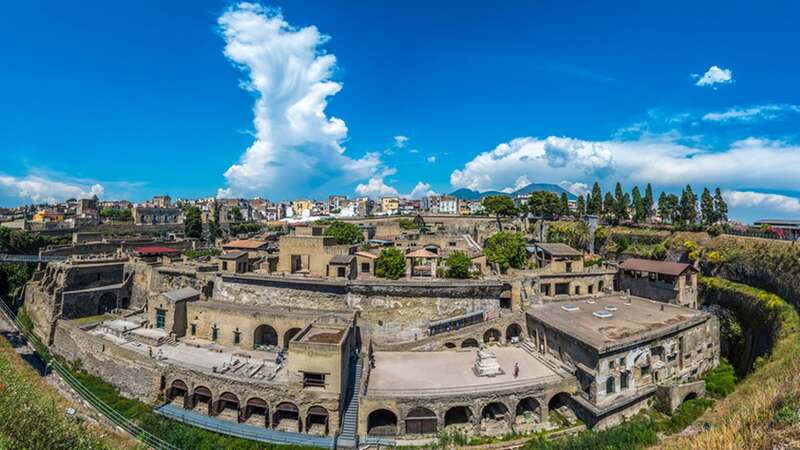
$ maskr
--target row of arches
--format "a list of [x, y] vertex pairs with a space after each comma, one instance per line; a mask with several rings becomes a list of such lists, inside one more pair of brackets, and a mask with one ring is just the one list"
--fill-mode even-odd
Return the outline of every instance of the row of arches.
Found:
[[[523, 331], [521, 326], [515, 322], [506, 327], [505, 338], [505, 343], [511, 343], [522, 339], [522, 335]], [[484, 344], [494, 344], [503, 342], [503, 333], [496, 328], [489, 328], [483, 333], [482, 340]], [[448, 349], [465, 348], [478, 348], [480, 344], [477, 338], [467, 338], [459, 344], [452, 342], [445, 342], [444, 347]]]
[[214, 399], [211, 390], [204, 386], [197, 386], [190, 392], [186, 383], [181, 380], [174, 380], [167, 391], [167, 401], [182, 401], [182, 406], [186, 409], [193, 410], [224, 419], [290, 432], [303, 432], [316, 435], [329, 435], [330, 431], [328, 410], [320, 405], [311, 406], [305, 413], [305, 417], [301, 417], [300, 409], [294, 403], [286, 401], [278, 403], [271, 409], [267, 401], [258, 397], [252, 397], [242, 402], [237, 395], [230, 392], [224, 392]]
[[[262, 324], [255, 328], [253, 335], [253, 347], [256, 349], [267, 347], [279, 347], [279, 336], [275, 328], [267, 324]], [[288, 348], [289, 343], [301, 330], [301, 328], [291, 328], [283, 334], [282, 348]]]
[[515, 424], [526, 423], [542, 423], [549, 410], [559, 408], [563, 403], [568, 394], [562, 393], [553, 397], [548, 404], [548, 409], [544, 411], [538, 399], [531, 397], [526, 397], [519, 400], [513, 409], [513, 416], [505, 402], [491, 402], [485, 405], [478, 411], [474, 411], [470, 406], [464, 405], [454, 406], [446, 410], [441, 418], [431, 409], [424, 407], [416, 407], [411, 409], [403, 419], [402, 427], [395, 412], [382, 408], [374, 410], [367, 415], [367, 434], [373, 436], [392, 436], [400, 434], [435, 434], [439, 432], [441, 427], [447, 428], [456, 427], [482, 431], [497, 427], [509, 427]]

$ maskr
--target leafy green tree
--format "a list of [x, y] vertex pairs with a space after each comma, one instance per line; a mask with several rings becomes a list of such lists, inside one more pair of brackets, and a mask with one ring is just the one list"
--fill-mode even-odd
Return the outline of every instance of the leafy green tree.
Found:
[[324, 235], [336, 237], [338, 243], [352, 245], [363, 241], [363, 234], [356, 225], [350, 223], [338, 221], [334, 221], [331, 225], [326, 228]]
[[222, 230], [220, 226], [220, 221], [221, 205], [215, 197], [212, 202], [211, 209], [212, 211], [211, 218], [208, 225], [209, 237], [212, 242], [217, 238], [222, 237]]
[[591, 214], [598, 215], [602, 214], [603, 202], [602, 191], [599, 183], [595, 181], [593, 184], [589, 202], [587, 204], [587, 214]]
[[610, 192], [606, 192], [604, 196], [603, 205], [603, 215], [608, 219], [613, 218], [615, 209], [613, 196]]
[[447, 267], [446, 276], [449, 278], [465, 279], [471, 276], [470, 270], [472, 266], [472, 262], [468, 255], [461, 251], [453, 251], [448, 257], [445, 262]]
[[242, 222], [244, 219], [243, 215], [239, 206], [236, 206], [232, 207], [230, 212], [231, 214], [232, 220], [235, 222]]
[[406, 261], [405, 256], [398, 248], [384, 248], [376, 259], [375, 262], [375, 273], [377, 277], [392, 279], [396, 280], [404, 276], [406, 269]]
[[714, 206], [714, 200], [708, 188], [706, 187], [701, 194], [700, 207], [701, 221], [703, 225], [708, 226], [716, 222], [716, 214]]
[[584, 196], [578, 196], [576, 203], [576, 214], [579, 218], [580, 217], [584, 216], [586, 213], [586, 203], [583, 197]]
[[644, 203], [644, 199], [642, 198], [641, 193], [638, 186], [634, 186], [631, 194], [632, 200], [633, 218], [634, 222], [639, 223], [645, 221], [647, 216]]
[[618, 223], [628, 218], [628, 207], [629, 201], [626, 197], [624, 192], [622, 189], [621, 185], [618, 181], [615, 186], [614, 205], [614, 220]]
[[525, 204], [526, 211], [538, 217], [551, 218], [558, 216], [561, 210], [561, 202], [555, 193], [543, 191], [537, 191], [532, 193]]
[[724, 223], [728, 221], [728, 207], [722, 195], [719, 187], [717, 187], [715, 191], [713, 202], [714, 202], [715, 217], [715, 221]]
[[203, 230], [202, 217], [200, 209], [195, 206], [190, 206], [184, 210], [184, 225], [186, 237], [193, 238], [201, 238]]
[[650, 183], [647, 183], [645, 190], [645, 194], [643, 200], [643, 205], [645, 212], [645, 221], [649, 221], [654, 213], [654, 200], [652, 187]]
[[512, 267], [519, 269], [524, 268], [527, 263], [527, 254], [525, 241], [522, 234], [510, 232], [498, 232], [486, 240], [485, 251], [488, 261], [498, 264], [502, 273]]
[[663, 223], [674, 223], [680, 220], [678, 207], [679, 205], [679, 200], [677, 196], [673, 194], [669, 194], [662, 192], [659, 198], [658, 205], [658, 213]]
[[482, 204], [488, 213], [495, 215], [497, 222], [498, 230], [502, 230], [501, 217], [512, 217], [518, 215], [518, 210], [512, 199], [508, 196], [504, 195], [497, 195], [493, 196], [488, 196], [483, 199]]
[[102, 208], [99, 212], [99, 216], [117, 220], [128, 221], [132, 220], [132, 214], [130, 209], [126, 208]]
[[560, 197], [560, 202], [559, 215], [562, 216], [567, 216], [570, 214], [569, 201], [568, 196], [566, 192], [562, 192], [561, 196]]
[[679, 213], [680, 221], [685, 225], [689, 225], [694, 224], [697, 220], [697, 198], [690, 185], [687, 184], [681, 195], [679, 205]]

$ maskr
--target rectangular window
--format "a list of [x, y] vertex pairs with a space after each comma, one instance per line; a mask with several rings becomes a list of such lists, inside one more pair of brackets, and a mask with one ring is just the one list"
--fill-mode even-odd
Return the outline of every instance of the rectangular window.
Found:
[[569, 295], [569, 283], [556, 283], [555, 286], [555, 295]]
[[542, 295], [546, 296], [550, 296], [550, 284], [541, 284], [540, 288]]
[[222, 269], [226, 271], [228, 270], [228, 268], [227, 261], [223, 261], [222, 264]]
[[651, 367], [649, 365], [641, 367], [641, 374], [642, 376], [646, 376], [650, 375], [651, 371]]
[[192, 323], [191, 326], [191, 335], [194, 336], [196, 335], [197, 327], [198, 326], [194, 323]]
[[621, 375], [620, 382], [620, 390], [624, 390], [628, 388], [629, 386], [629, 373], [624, 371]]
[[593, 294], [594, 289], [594, 285], [590, 285], [586, 288], [588, 289], [588, 294]]
[[212, 341], [217, 341], [218, 337], [218, 329], [215, 325], [213, 328], [212, 326], [212, 335], [211, 337]]
[[337, 276], [340, 277], [345, 277], [345, 273], [346, 271], [344, 267], [338, 267], [337, 270]]
[[163, 329], [165, 328], [166, 310], [158, 308], [156, 310], [156, 322], [155, 324], [156, 328]]
[[236, 330], [235, 332], [234, 330], [234, 345], [238, 345], [240, 343], [240, 339], [241, 335], [240, 331]]
[[580, 295], [581, 293], [581, 286], [576, 286], [575, 289], [575, 293], [576, 295]]
[[607, 379], [606, 384], [606, 392], [607, 394], [611, 394], [615, 392], [615, 380], [613, 376]]
[[325, 374], [313, 373], [308, 372], [304, 372], [303, 377], [304, 387], [325, 387]]
[[571, 271], [572, 273], [572, 263], [570, 262], [566, 262], [566, 272], [570, 273]]
[[370, 271], [370, 263], [362, 263], [361, 266], [361, 272], [364, 273], [369, 273]]

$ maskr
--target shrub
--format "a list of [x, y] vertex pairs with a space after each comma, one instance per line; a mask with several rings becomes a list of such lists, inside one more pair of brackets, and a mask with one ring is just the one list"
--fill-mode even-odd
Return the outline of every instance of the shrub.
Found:
[[525, 246], [525, 242], [521, 234], [510, 232], [501, 232], [495, 234], [488, 239], [486, 243], [485, 251], [488, 261], [499, 265], [502, 273], [506, 271], [511, 267], [519, 269], [524, 268], [527, 262], [527, 251]]
[[705, 398], [696, 398], [684, 402], [672, 415], [668, 420], [660, 423], [658, 428], [662, 431], [669, 433], [675, 433], [681, 431], [696, 420], [707, 409], [715, 402], [713, 400]]
[[726, 358], [721, 358], [720, 363], [717, 367], [708, 372], [705, 378], [706, 386], [706, 392], [711, 396], [717, 398], [722, 398], [734, 391], [736, 382], [736, 375], [733, 367]]
[[324, 234], [327, 236], [331, 236], [336, 237], [338, 244], [347, 244], [349, 245], [356, 244], [363, 241], [363, 234], [356, 225], [350, 223], [335, 221], [325, 230]]
[[393, 248], [384, 248], [375, 261], [375, 273], [377, 277], [393, 279], [399, 279], [405, 275], [406, 265], [405, 256], [399, 249]]
[[462, 279], [469, 278], [471, 274], [472, 261], [466, 253], [459, 251], [455, 251], [450, 254], [446, 260], [446, 264], [447, 268], [446, 275], [449, 278], [455, 278]]

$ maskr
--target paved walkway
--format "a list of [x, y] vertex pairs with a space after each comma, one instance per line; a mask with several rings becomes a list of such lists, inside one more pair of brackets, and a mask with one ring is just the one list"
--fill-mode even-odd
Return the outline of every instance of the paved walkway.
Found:
[[281, 444], [311, 446], [334, 449], [334, 439], [330, 437], [322, 437], [299, 433], [284, 432], [246, 424], [223, 420], [192, 411], [170, 404], [165, 404], [155, 409], [156, 412], [170, 418], [187, 424], [223, 434], [234, 436], [257, 441]]

